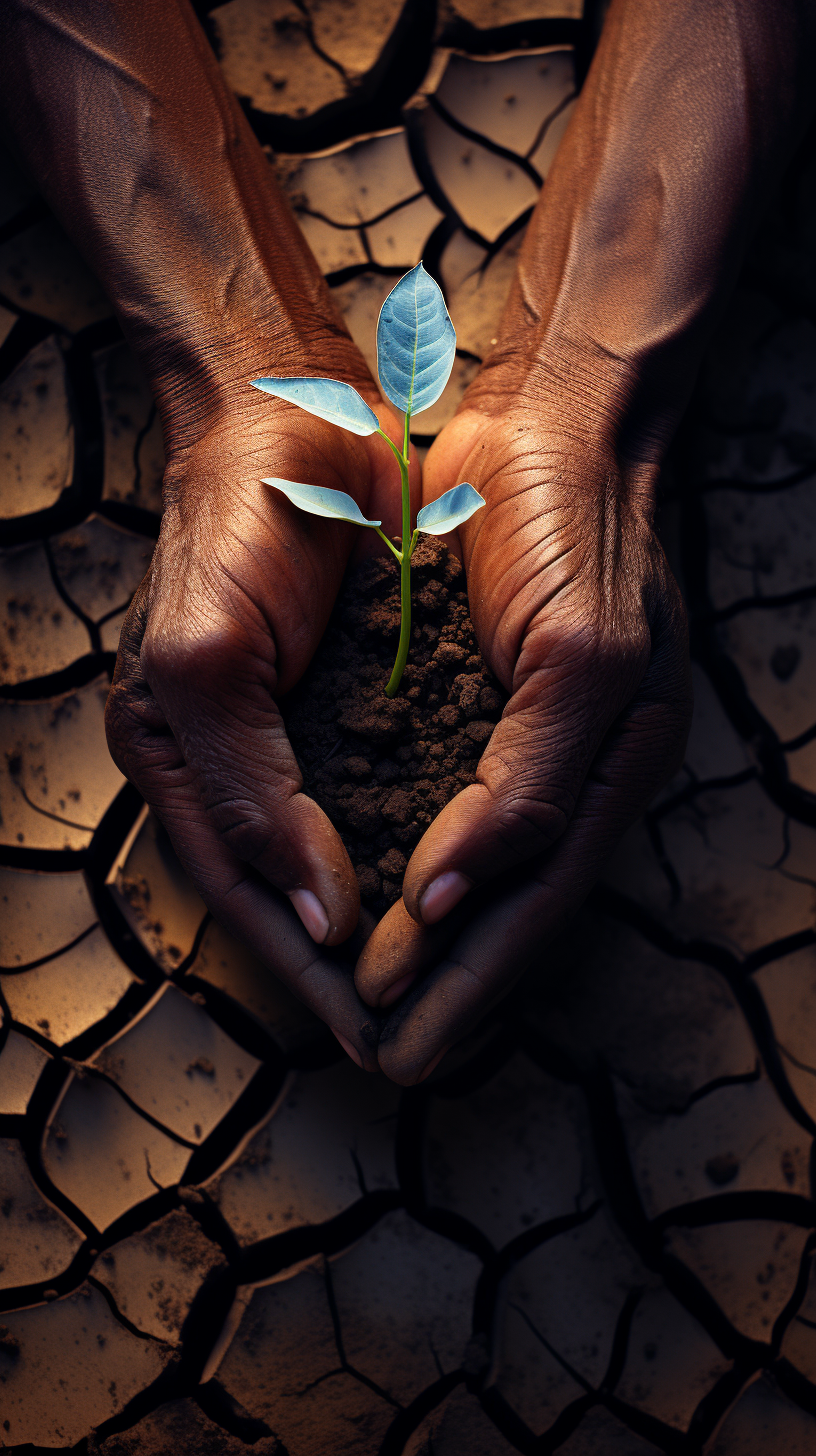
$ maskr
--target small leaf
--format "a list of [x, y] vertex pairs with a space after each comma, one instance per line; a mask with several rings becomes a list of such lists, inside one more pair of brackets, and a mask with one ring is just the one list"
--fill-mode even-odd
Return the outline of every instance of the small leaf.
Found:
[[416, 414], [428, 408], [439, 398], [450, 376], [455, 356], [456, 337], [441, 290], [420, 263], [402, 278], [385, 300], [380, 313], [377, 332], [377, 354], [380, 383], [387, 397], [404, 412]]
[[463, 483], [449, 490], [436, 500], [423, 508], [417, 514], [416, 525], [418, 530], [428, 534], [443, 535], [453, 531], [473, 515], [479, 509], [485, 505], [485, 499], [468, 483]]
[[304, 511], [321, 517], [350, 522], [359, 525], [375, 527], [381, 525], [382, 521], [369, 521], [362, 514], [354, 499], [344, 492], [290, 481], [278, 478], [264, 478], [262, 483], [275, 487], [287, 496], [290, 501]]
[[337, 380], [310, 377], [290, 378], [269, 377], [251, 381], [254, 387], [287, 401], [295, 403], [311, 414], [340, 426], [360, 436], [371, 435], [379, 429], [379, 421], [373, 411], [351, 385]]

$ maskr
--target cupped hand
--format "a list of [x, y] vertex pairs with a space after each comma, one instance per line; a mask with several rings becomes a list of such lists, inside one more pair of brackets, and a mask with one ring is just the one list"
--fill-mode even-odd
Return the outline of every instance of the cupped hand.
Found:
[[406, 870], [402, 902], [392, 908], [364, 947], [356, 972], [357, 987], [367, 1004], [394, 1008], [380, 1035], [379, 1064], [398, 1083], [415, 1083], [501, 997], [574, 913], [596, 879], [615, 844], [681, 762], [690, 720], [691, 701], [684, 608], [651, 521], [655, 468], [622, 467], [609, 446], [564, 430], [563, 417], [517, 387], [462, 409], [430, 450], [424, 470], [426, 501], [467, 478], [488, 502], [460, 531], [472, 619], [484, 657], [511, 697], [478, 766], [477, 778], [442, 810], [417, 847]]
[[[233, 403], [177, 451], [171, 445], [165, 479], [165, 512], [151, 571], [136, 596], [124, 628], [107, 714], [108, 739], [114, 759], [164, 823], [185, 868], [211, 911], [325, 1020], [357, 1059], [369, 1065], [374, 1056], [359, 1030], [371, 1013], [359, 1002], [351, 980], [323, 950], [347, 939], [358, 925], [359, 890], [345, 847], [325, 814], [306, 794], [276, 701], [304, 672], [325, 629], [350, 551], [375, 534], [299, 512], [261, 477], [275, 476], [346, 491], [393, 532], [399, 531], [399, 484], [391, 450], [379, 437], [361, 439], [247, 386], [232, 390]], [[399, 427], [371, 385], [365, 392], [386, 430], [399, 440]]]

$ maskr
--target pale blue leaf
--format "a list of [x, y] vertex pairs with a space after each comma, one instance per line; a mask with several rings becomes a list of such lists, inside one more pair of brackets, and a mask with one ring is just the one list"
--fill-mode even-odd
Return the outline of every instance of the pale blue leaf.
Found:
[[467, 520], [479, 509], [485, 505], [484, 498], [468, 483], [463, 483], [449, 490], [436, 500], [420, 510], [417, 516], [416, 525], [418, 530], [428, 534], [441, 535], [450, 533]]
[[251, 381], [254, 387], [284, 400], [295, 403], [308, 412], [361, 436], [371, 435], [379, 429], [379, 422], [374, 412], [351, 385], [337, 380], [310, 377], [290, 378], [269, 377]]
[[402, 411], [416, 414], [430, 407], [440, 396], [449, 378], [454, 363], [456, 339], [441, 290], [420, 263], [401, 279], [385, 300], [380, 313], [377, 332], [378, 369], [381, 386], [388, 398]]
[[369, 521], [362, 514], [354, 499], [344, 492], [290, 481], [278, 478], [265, 478], [262, 483], [272, 486], [284, 493], [292, 503], [304, 511], [321, 517], [350, 522], [359, 525], [372, 527], [381, 525], [382, 521]]

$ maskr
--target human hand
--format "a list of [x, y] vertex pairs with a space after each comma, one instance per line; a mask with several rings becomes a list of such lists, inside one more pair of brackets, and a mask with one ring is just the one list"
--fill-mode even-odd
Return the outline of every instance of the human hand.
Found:
[[[260, 479], [267, 474], [345, 490], [395, 534], [399, 529], [399, 498], [391, 452], [381, 438], [360, 439], [247, 386], [229, 396], [241, 402], [194, 428], [195, 410], [183, 409], [186, 443], [174, 451], [171, 426], [165, 486], [166, 506], [154, 561], [127, 617], [107, 712], [107, 729], [112, 756], [161, 819], [187, 872], [215, 917], [242, 940], [327, 1023], [355, 1058], [369, 1065], [375, 1058], [360, 1029], [373, 1018], [356, 996], [350, 974], [319, 949], [342, 943], [357, 927], [360, 892], [346, 850], [324, 812], [306, 795], [276, 702], [302, 675], [325, 628], [355, 535], [367, 543], [371, 533], [303, 514]], [[400, 428], [362, 373], [362, 360], [355, 381], [397, 440]], [[325, 373], [348, 377], [350, 345], [346, 340], [340, 361], [327, 356]]]
[[355, 975], [360, 994], [371, 1007], [398, 1003], [381, 1032], [378, 1062], [398, 1083], [414, 1083], [500, 998], [578, 908], [618, 840], [682, 761], [691, 707], [685, 619], [680, 595], [652, 526], [654, 467], [623, 469], [607, 446], [564, 431], [562, 409], [549, 409], [510, 368], [476, 384], [463, 410], [440, 435], [425, 463], [424, 499], [429, 500], [465, 477], [484, 495], [488, 506], [460, 530], [472, 617], [483, 655], [512, 697], [480, 761], [476, 782], [451, 801], [428, 829], [406, 869], [402, 902], [392, 908], [364, 947]]

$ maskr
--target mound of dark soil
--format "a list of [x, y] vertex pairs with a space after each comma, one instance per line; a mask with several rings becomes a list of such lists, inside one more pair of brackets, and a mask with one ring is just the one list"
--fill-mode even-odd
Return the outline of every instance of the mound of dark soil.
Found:
[[445, 804], [474, 778], [479, 757], [508, 699], [479, 654], [468, 611], [463, 568], [441, 543], [427, 538], [418, 544], [412, 562], [412, 637], [408, 663], [397, 696], [389, 701], [384, 694], [397, 649], [400, 622], [398, 565], [392, 558], [373, 558], [348, 574], [320, 648], [302, 681], [282, 706], [289, 735], [304, 778], [304, 789], [321, 805], [341, 834], [357, 874], [364, 905], [378, 917], [400, 896], [407, 860], [424, 831]]

